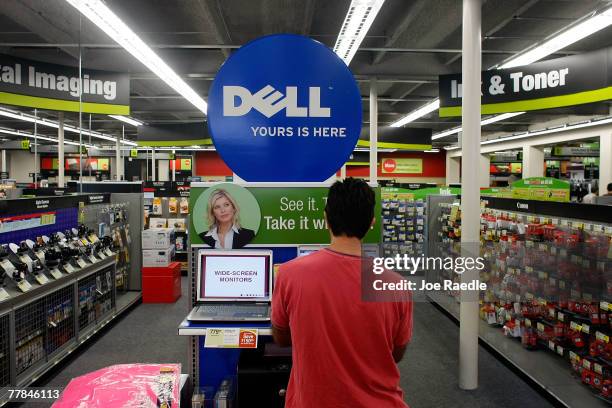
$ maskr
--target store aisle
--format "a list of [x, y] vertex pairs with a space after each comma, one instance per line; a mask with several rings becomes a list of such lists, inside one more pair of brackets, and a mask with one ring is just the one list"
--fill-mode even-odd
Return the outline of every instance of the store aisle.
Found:
[[[414, 336], [404, 359], [400, 364], [402, 386], [406, 395], [406, 400], [411, 408], [448, 407], [501, 407], [542, 408], [552, 406], [481, 347], [480, 358], [480, 389], [471, 393], [457, 388], [458, 342], [458, 328], [454, 323], [429, 303], [415, 303]], [[176, 328], [185, 315], [187, 309], [186, 278], [182, 278], [183, 295], [176, 304], [141, 304], [107, 331], [74, 359], [55, 373], [39, 386], [64, 388], [72, 378], [110, 365], [131, 362], [179, 362], [186, 366], [187, 358], [187, 338], [176, 335]], [[23, 407], [41, 408], [42, 404], [24, 404]]]
[[400, 366], [401, 378], [401, 385], [405, 393], [405, 399], [411, 408], [448, 407], [458, 408], [467, 407], [474, 408], [479, 407], [538, 408], [553, 407], [550, 403], [537, 393], [494, 357], [481, 347], [479, 355], [480, 385], [478, 390], [469, 392], [458, 389], [458, 341], [459, 331], [457, 326], [431, 304], [419, 302], [415, 304], [413, 334], [413, 339]]

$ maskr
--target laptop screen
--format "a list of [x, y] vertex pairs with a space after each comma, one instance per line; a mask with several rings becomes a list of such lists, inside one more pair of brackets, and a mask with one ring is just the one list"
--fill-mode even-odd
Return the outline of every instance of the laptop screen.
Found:
[[271, 251], [234, 251], [202, 250], [199, 252], [198, 277], [198, 286], [197, 301], [269, 301], [271, 292]]

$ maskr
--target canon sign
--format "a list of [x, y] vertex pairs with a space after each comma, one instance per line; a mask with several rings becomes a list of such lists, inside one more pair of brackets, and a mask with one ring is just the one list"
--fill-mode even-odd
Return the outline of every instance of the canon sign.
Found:
[[319, 87], [308, 87], [309, 103], [309, 107], [298, 107], [298, 87], [294, 86], [286, 86], [284, 95], [269, 84], [254, 94], [253, 94], [246, 88], [239, 86], [223, 86], [223, 116], [243, 116], [249, 113], [253, 108], [268, 118], [272, 117], [285, 108], [286, 117], [331, 117], [331, 109], [328, 107], [321, 107], [320, 100], [320, 96], [321, 92]]

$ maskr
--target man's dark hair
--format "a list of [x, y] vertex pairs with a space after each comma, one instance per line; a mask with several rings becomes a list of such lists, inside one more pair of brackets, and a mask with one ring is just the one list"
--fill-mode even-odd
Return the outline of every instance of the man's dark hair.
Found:
[[612, 183], [609, 183], [607, 186], [607, 190], [608, 192], [612, 192]]
[[374, 192], [366, 182], [360, 179], [347, 178], [343, 181], [337, 181], [330, 187], [325, 212], [328, 224], [334, 236], [340, 236], [355, 237], [361, 239], [364, 237], [370, 228], [372, 220], [374, 216], [375, 198]]

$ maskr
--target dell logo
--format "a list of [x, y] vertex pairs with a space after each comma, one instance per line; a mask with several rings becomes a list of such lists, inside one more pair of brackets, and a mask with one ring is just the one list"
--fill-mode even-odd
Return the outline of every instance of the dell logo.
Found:
[[270, 85], [266, 86], [252, 95], [248, 89], [238, 86], [223, 86], [223, 115], [236, 117], [248, 114], [253, 108], [268, 118], [272, 117], [285, 108], [286, 117], [331, 117], [331, 109], [328, 107], [321, 107], [320, 102], [320, 87], [309, 87], [309, 107], [299, 107], [297, 102], [298, 88], [294, 86], [286, 86], [284, 95]]

